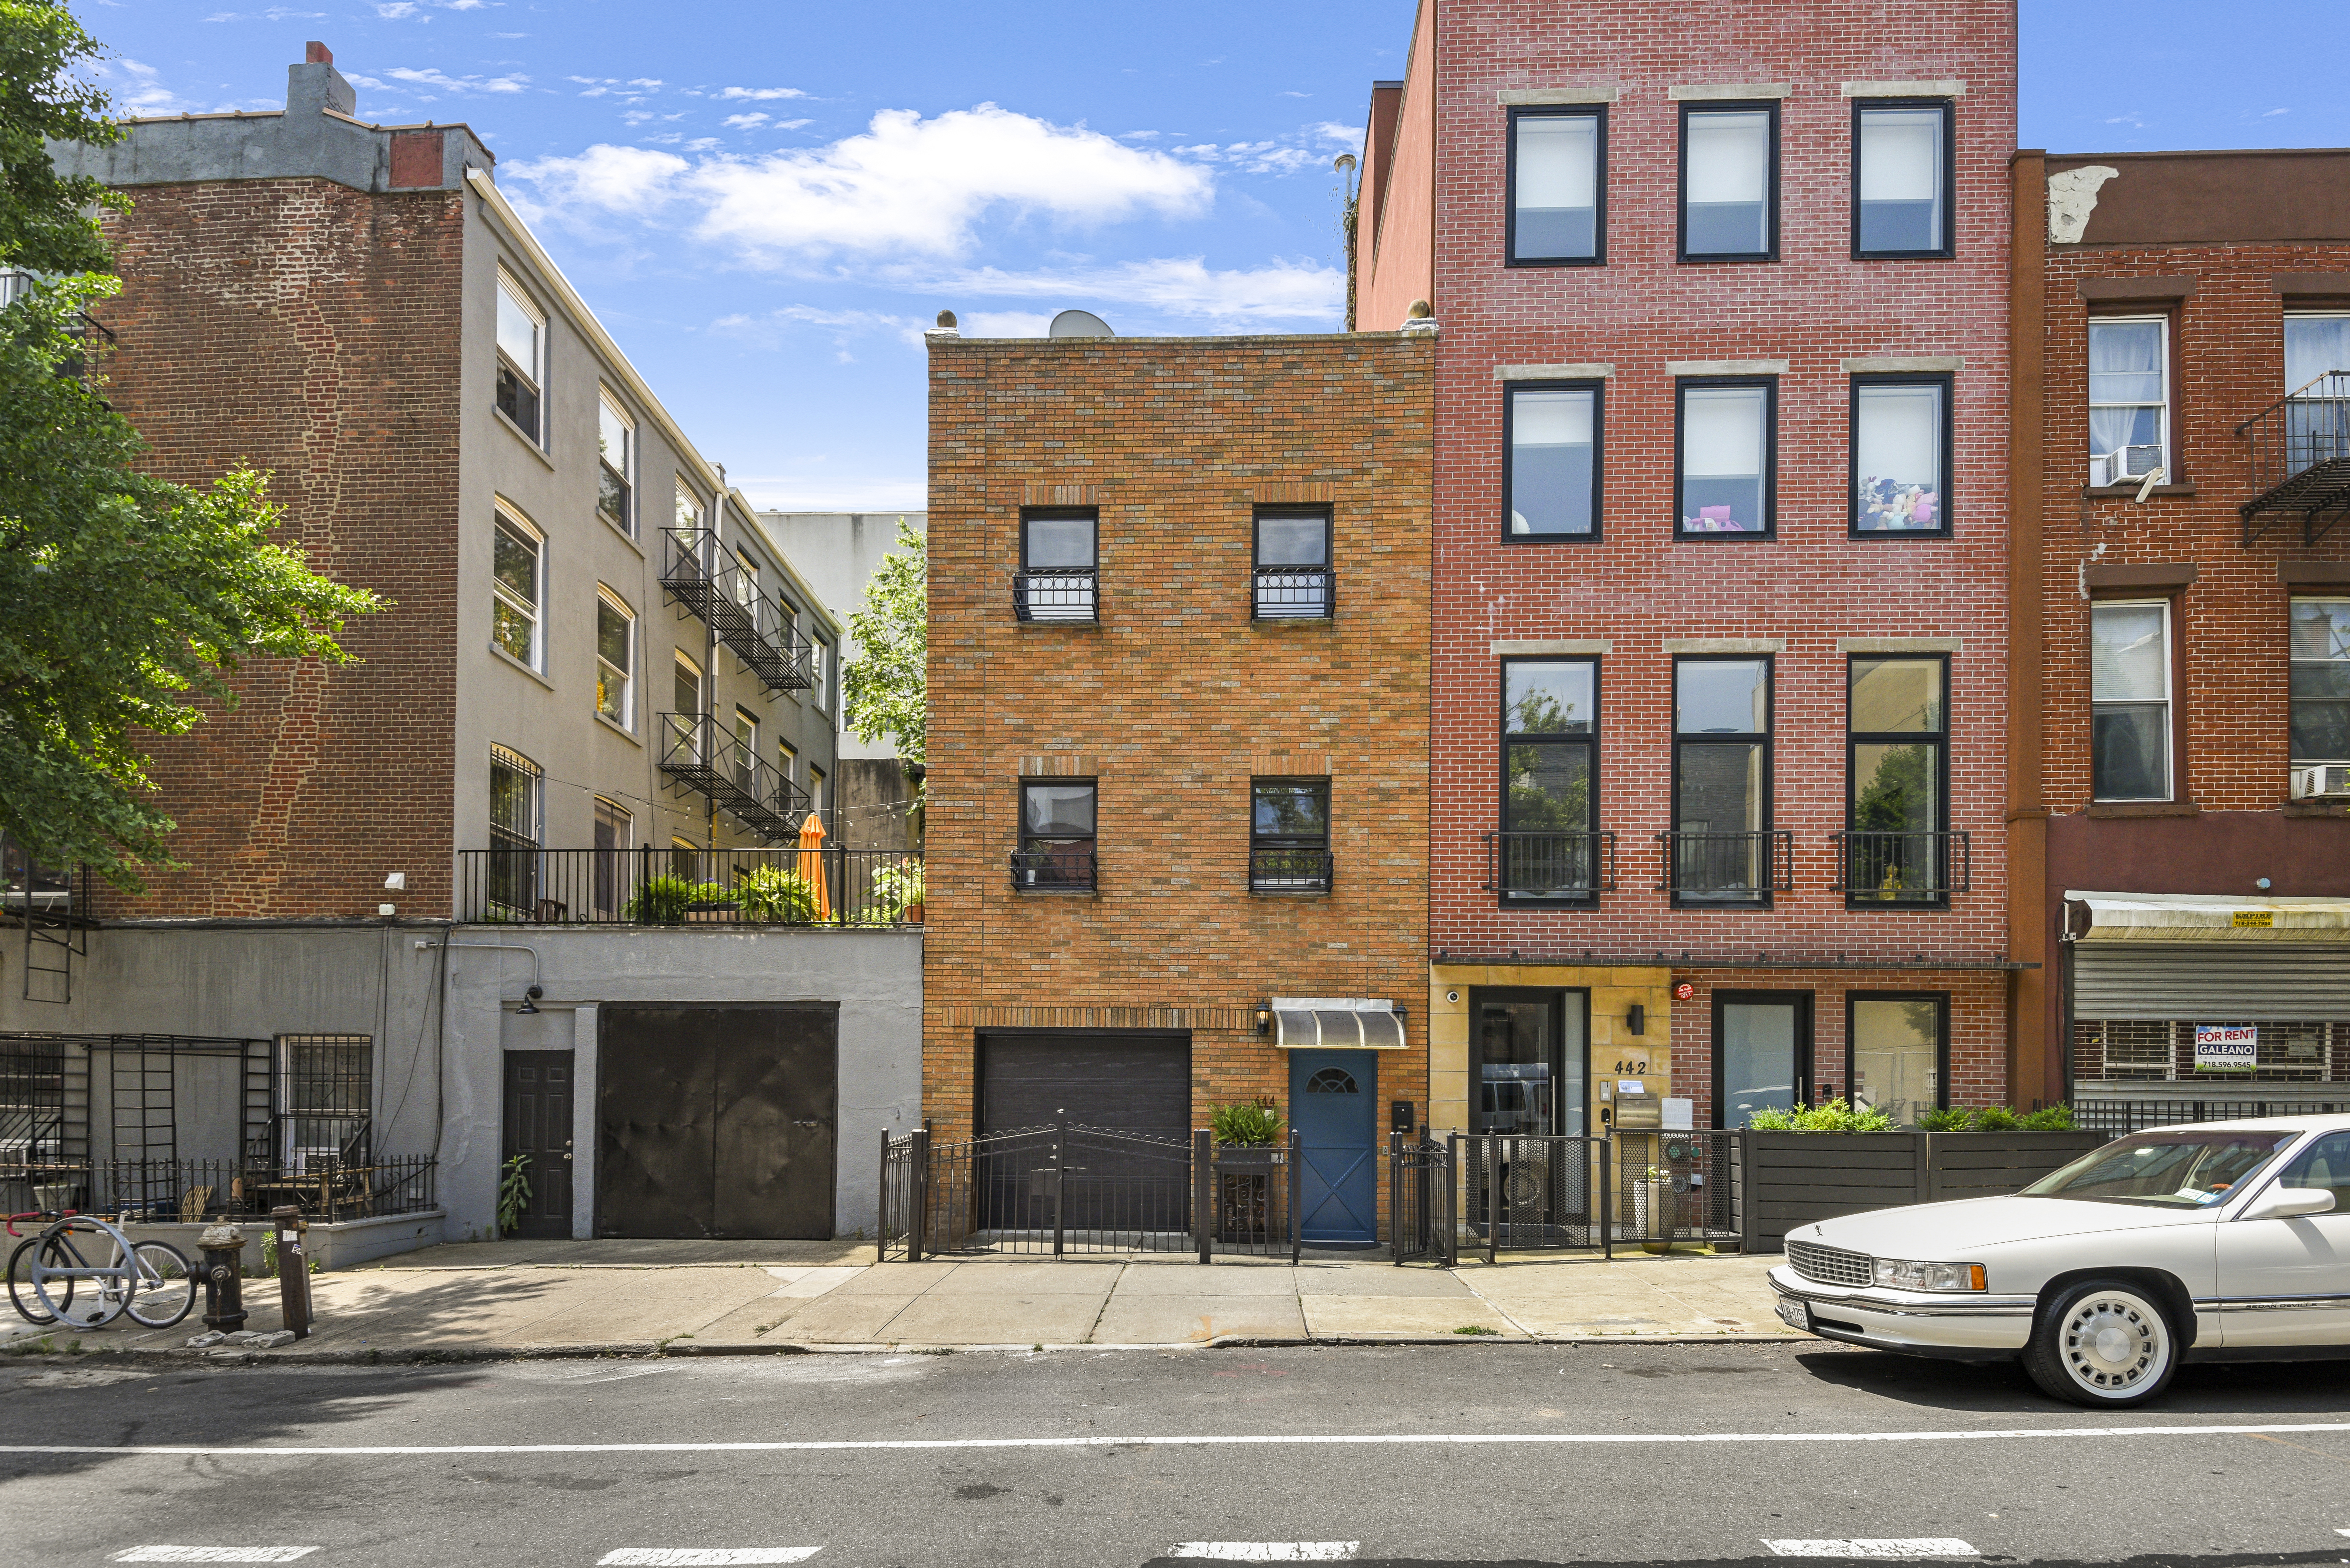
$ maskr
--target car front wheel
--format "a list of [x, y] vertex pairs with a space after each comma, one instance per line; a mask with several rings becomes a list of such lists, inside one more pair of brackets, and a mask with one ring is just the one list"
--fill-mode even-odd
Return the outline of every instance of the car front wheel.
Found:
[[2168, 1386], [2179, 1360], [2178, 1336], [2163, 1308], [2137, 1282], [2108, 1279], [2087, 1281], [2066, 1288], [2043, 1309], [2022, 1360], [2027, 1371], [2045, 1393], [2077, 1404], [2100, 1408], [2129, 1407], [2153, 1400]]

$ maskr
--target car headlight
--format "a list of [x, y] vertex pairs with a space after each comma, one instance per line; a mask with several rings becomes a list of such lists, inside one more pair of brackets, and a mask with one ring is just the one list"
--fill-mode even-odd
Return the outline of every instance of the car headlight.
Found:
[[1907, 1260], [1874, 1259], [1875, 1280], [1878, 1284], [1908, 1290], [1929, 1292], [1982, 1292], [1987, 1290], [1987, 1273], [1983, 1265], [1973, 1263], [1950, 1263]]

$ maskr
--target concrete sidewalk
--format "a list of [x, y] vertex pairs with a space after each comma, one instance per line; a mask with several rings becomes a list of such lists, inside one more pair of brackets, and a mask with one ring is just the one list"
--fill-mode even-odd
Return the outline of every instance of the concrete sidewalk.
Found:
[[[1176, 1346], [1492, 1339], [1548, 1341], [1784, 1337], [1763, 1274], [1777, 1259], [1765, 1256], [1505, 1256], [1497, 1267], [1471, 1262], [1453, 1271], [1327, 1257], [1299, 1262], [1225, 1258], [1204, 1269], [1188, 1257], [1144, 1254], [1067, 1259], [985, 1257], [875, 1264], [869, 1243], [503, 1242], [446, 1246], [313, 1281], [317, 1322], [309, 1338], [269, 1354], [272, 1358], [367, 1359], [518, 1355], [766, 1354], [803, 1351]], [[9, 1350], [174, 1351], [203, 1329], [200, 1309], [177, 1328], [151, 1331], [122, 1319], [102, 1331], [39, 1330], [17, 1321], [0, 1330]], [[274, 1282], [247, 1282], [251, 1331], [280, 1326]], [[248, 1354], [226, 1345], [207, 1354]]]

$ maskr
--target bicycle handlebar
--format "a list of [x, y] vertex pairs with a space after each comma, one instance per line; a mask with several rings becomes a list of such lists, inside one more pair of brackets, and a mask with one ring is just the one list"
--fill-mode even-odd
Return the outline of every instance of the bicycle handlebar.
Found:
[[5, 1220], [6, 1231], [12, 1238], [16, 1236], [16, 1222], [19, 1220], [47, 1220], [75, 1217], [81, 1212], [73, 1209], [51, 1211], [34, 1210], [7, 1216]]

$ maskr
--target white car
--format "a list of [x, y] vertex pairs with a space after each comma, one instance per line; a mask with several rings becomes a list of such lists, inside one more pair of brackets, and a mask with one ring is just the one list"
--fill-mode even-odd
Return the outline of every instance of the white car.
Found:
[[2049, 1394], [2096, 1407], [2126, 1407], [2158, 1397], [2183, 1360], [2318, 1358], [2350, 1355], [2350, 1115], [2179, 1125], [2137, 1133], [2099, 1148], [2012, 1196], [1886, 1209], [1801, 1226], [1786, 1235], [1786, 1261], [1769, 1273], [1783, 1321], [1823, 1337], [1888, 1351], [1970, 1360], [2018, 1359]]

